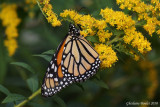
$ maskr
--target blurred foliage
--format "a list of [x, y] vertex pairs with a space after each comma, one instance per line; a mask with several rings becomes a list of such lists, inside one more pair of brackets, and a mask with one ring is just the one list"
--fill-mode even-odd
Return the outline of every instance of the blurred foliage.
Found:
[[[159, 87], [160, 75], [160, 40], [157, 36], [149, 37], [147, 33], [142, 29], [138, 28], [138, 30], [142, 31], [150, 41], [152, 46], [152, 51], [147, 54], [143, 59], [137, 62], [133, 60], [129, 57], [122, 53], [117, 54], [119, 60], [115, 65], [110, 68], [100, 69], [96, 75], [92, 78], [83, 83], [74, 84], [64, 89], [56, 95], [50, 98], [45, 98], [38, 94], [35, 94], [41, 86], [43, 77], [47, 68], [48, 62], [61, 41], [68, 32], [68, 28], [69, 22], [66, 21], [62, 22], [62, 26], [53, 28], [47, 21], [41, 12], [39, 8], [35, 2], [34, 6], [32, 3], [26, 3], [27, 0], [1, 0], [0, 3], [1, 4], [5, 3], [10, 4], [14, 3], [18, 5], [17, 10], [18, 17], [21, 19], [21, 23], [19, 24], [18, 29], [19, 35], [17, 39], [18, 43], [18, 47], [15, 54], [11, 57], [9, 56], [6, 48], [3, 41], [6, 39], [5, 31], [5, 27], [2, 26], [2, 22], [0, 19], [0, 87], [0, 97], [1, 107], [11, 107], [21, 102], [29, 97], [29, 101], [27, 102], [25, 106], [32, 107], [50, 107], [54, 106], [81, 107], [104, 107], [109, 106], [118, 107], [122, 107], [126, 106], [126, 102], [160, 102], [160, 85]], [[80, 10], [80, 13], [86, 14], [90, 14], [96, 18], [100, 18], [99, 11], [107, 7], [111, 8], [114, 10], [121, 10], [117, 4], [116, 5], [116, 0], [67, 0], [67, 2], [64, 0], [51, 0], [51, 4], [52, 4], [54, 8], [54, 12], [59, 15], [64, 9], [71, 9]], [[97, 38], [95, 36], [95, 39], [88, 37], [88, 40], [95, 42]], [[133, 14], [133, 13], [125, 9], [124, 12], [129, 14]], [[86, 7], [82, 9], [82, 7]]]

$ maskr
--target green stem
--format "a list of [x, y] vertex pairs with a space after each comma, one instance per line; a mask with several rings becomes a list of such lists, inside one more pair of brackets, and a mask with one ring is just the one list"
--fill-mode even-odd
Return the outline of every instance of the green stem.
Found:
[[108, 45], [109, 45], [113, 43], [123, 39], [124, 38], [121, 38], [118, 36], [116, 37], [107, 43], [105, 44]]
[[47, 17], [45, 13], [43, 11], [41, 6], [39, 2], [39, 0], [36, 0], [37, 3], [39, 8], [40, 8], [40, 9], [42, 13], [45, 17], [47, 20]]
[[14, 106], [15, 107], [21, 107], [31, 100], [35, 97], [41, 93], [41, 88], [39, 89], [35, 92], [29, 97], [27, 97], [29, 98], [23, 101], [19, 104]]

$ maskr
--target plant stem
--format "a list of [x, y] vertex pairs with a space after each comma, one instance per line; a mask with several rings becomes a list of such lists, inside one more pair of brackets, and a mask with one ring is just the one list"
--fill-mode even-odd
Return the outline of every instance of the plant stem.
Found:
[[108, 45], [109, 45], [113, 43], [123, 39], [124, 38], [120, 38], [119, 36], [117, 37], [116, 37], [107, 43], [105, 44]]
[[29, 97], [27, 97], [29, 98], [23, 101], [19, 104], [14, 106], [15, 107], [21, 107], [31, 100], [35, 97], [41, 93], [41, 88], [39, 89], [35, 92]]
[[39, 2], [39, 0], [36, 0], [37, 3], [39, 8], [40, 8], [40, 9], [42, 13], [45, 17], [47, 20], [47, 17], [45, 13], [43, 11], [41, 6]]

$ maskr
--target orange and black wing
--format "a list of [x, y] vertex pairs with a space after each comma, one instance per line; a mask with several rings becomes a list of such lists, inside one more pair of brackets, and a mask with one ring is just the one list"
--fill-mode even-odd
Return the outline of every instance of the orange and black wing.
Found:
[[98, 54], [84, 37], [80, 36], [68, 36], [68, 41], [64, 46], [64, 50], [61, 64], [62, 68], [62, 71], [64, 75], [69, 81], [78, 82], [84, 81], [94, 75], [98, 69], [100, 64], [99, 56]]
[[70, 83], [66, 77], [64, 77], [64, 75], [62, 73], [61, 65], [62, 55], [65, 43], [66, 43], [66, 40], [67, 36], [61, 43], [58, 48], [52, 59], [53, 60], [51, 60], [46, 73], [44, 79], [43, 79], [41, 94], [46, 97], [49, 97], [55, 94], [61, 90], [63, 88], [67, 86], [73, 82], [71, 80]]

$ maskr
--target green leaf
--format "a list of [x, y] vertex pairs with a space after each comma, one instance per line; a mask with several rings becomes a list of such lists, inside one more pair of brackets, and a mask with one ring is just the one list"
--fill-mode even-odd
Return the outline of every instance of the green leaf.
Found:
[[10, 93], [9, 90], [0, 84], [0, 91], [7, 95], [11, 94]]
[[36, 77], [32, 77], [32, 78], [27, 79], [27, 83], [29, 88], [32, 92], [35, 92], [38, 88], [38, 79]]
[[54, 97], [53, 97], [56, 102], [62, 107], [66, 107], [66, 106], [65, 102], [59, 97], [60, 96], [54, 95]]
[[[7, 62], [8, 54], [6, 50], [6, 47], [4, 47], [4, 38], [2, 36], [4, 35], [0, 35], [1, 36], [0, 39], [0, 83], [3, 83], [3, 81], [5, 77], [7, 70], [7, 64], [8, 60]], [[0, 30], [2, 31], [1, 27]]]
[[124, 31], [120, 30], [114, 30], [113, 33], [115, 35], [120, 35], [124, 34]]
[[10, 63], [24, 68], [33, 73], [35, 73], [35, 72], [28, 64], [21, 62], [14, 62]]
[[19, 94], [10, 94], [1, 102], [3, 103], [14, 102], [15, 101], [24, 100], [25, 98], [25, 97]]
[[55, 52], [55, 50], [48, 50], [48, 51], [41, 53], [44, 54], [53, 55]]
[[37, 56], [42, 58], [46, 60], [46, 61], [50, 61], [52, 57], [47, 55], [34, 55], [32, 56]]
[[132, 57], [134, 57], [134, 55], [129, 52], [129, 50], [122, 45], [119, 45], [119, 49], [116, 48], [116, 50], [120, 52], [120, 53], [123, 52], [123, 53]]
[[100, 87], [104, 88], [108, 90], [109, 88], [105, 82], [101, 80], [93, 79], [93, 82], [100, 86]]
[[99, 39], [98, 36], [87, 36], [86, 38], [87, 40], [95, 43], [99, 43]]
[[144, 54], [142, 54], [135, 48], [134, 48], [130, 45], [127, 46], [130, 48], [138, 55], [144, 60], [145, 59], [143, 55]]

